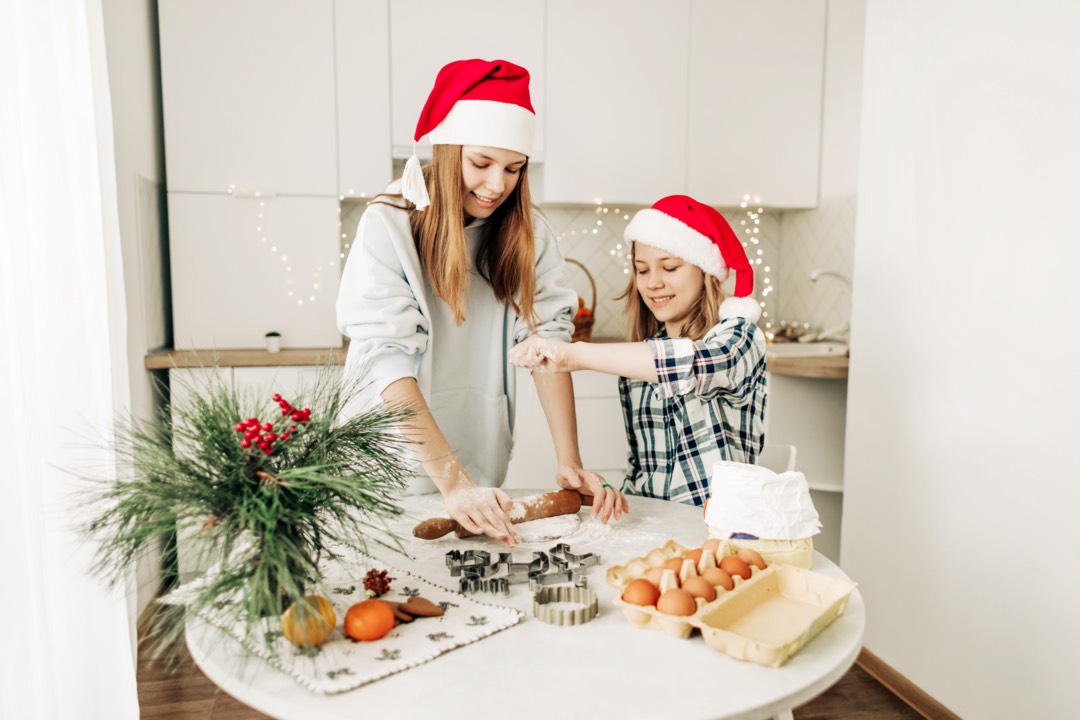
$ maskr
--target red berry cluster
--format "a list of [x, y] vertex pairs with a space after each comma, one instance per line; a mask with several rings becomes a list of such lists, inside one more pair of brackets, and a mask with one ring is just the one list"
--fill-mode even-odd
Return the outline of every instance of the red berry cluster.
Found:
[[380, 570], [370, 569], [364, 579], [363, 583], [367, 597], [378, 597], [388, 592], [391, 586], [391, 581], [395, 578], [389, 577], [386, 570]]
[[[239, 445], [246, 449], [254, 445], [270, 456], [274, 450], [274, 443], [280, 444], [289, 440], [298, 430], [298, 425], [291, 425], [285, 430], [279, 434], [275, 432], [273, 424], [269, 422], [261, 423], [257, 418], [253, 417], [235, 424], [235, 431], [244, 435]], [[305, 408], [301, 410], [295, 408], [279, 394], [274, 394], [273, 399], [281, 408], [283, 416], [290, 416], [294, 422], [303, 423], [310, 422], [311, 408]]]

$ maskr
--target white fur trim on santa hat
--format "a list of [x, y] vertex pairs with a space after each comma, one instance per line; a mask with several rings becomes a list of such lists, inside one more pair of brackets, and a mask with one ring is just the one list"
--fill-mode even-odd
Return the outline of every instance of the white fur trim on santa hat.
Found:
[[665, 213], [652, 208], [646, 208], [636, 213], [624, 232], [624, 239], [628, 242], [640, 242], [655, 248], [669, 252], [700, 268], [706, 273], [724, 280], [728, 277], [728, 268], [724, 262], [718, 246], [710, 239], [684, 223]]
[[482, 100], [458, 100], [443, 120], [429, 135], [432, 144], [485, 146], [509, 150], [531, 156], [535, 137], [535, 115], [524, 107], [511, 103]]
[[759, 301], [752, 297], [728, 297], [721, 304], [719, 311], [719, 315], [721, 319], [733, 318], [744, 318], [751, 322], [755, 322], [761, 317], [761, 307]]

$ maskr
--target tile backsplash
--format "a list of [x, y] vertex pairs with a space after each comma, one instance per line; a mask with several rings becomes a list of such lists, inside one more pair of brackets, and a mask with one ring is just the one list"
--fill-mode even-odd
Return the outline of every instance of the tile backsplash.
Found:
[[[755, 295], [765, 302], [761, 324], [767, 328], [781, 320], [807, 322], [820, 329], [832, 328], [850, 319], [850, 293], [848, 287], [830, 275], [811, 283], [808, 274], [817, 269], [831, 270], [851, 276], [853, 261], [855, 196], [824, 199], [818, 209], [791, 211], [764, 209], [755, 218], [747, 213], [759, 208], [723, 208], [719, 209], [739, 235], [747, 239], [747, 254], [755, 264]], [[594, 338], [618, 338], [624, 336], [623, 301], [614, 299], [626, 289], [630, 276], [626, 245], [622, 238], [627, 223], [642, 206], [579, 206], [543, 205], [542, 212], [555, 233], [563, 256], [582, 262], [596, 283]], [[348, 254], [366, 200], [344, 200], [341, 209], [342, 255]], [[589, 279], [581, 269], [568, 263], [565, 282], [590, 304], [594, 301]]]

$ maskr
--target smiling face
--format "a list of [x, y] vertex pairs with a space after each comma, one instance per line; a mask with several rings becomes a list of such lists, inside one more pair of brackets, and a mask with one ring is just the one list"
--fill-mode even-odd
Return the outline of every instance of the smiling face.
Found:
[[700, 268], [666, 252], [637, 241], [634, 245], [634, 260], [637, 290], [643, 301], [659, 322], [665, 324], [669, 337], [680, 337], [687, 317], [704, 291], [704, 273]]
[[521, 172], [527, 161], [527, 157], [520, 153], [504, 149], [475, 146], [462, 146], [463, 207], [466, 215], [472, 218], [488, 218], [512, 194], [518, 183]]

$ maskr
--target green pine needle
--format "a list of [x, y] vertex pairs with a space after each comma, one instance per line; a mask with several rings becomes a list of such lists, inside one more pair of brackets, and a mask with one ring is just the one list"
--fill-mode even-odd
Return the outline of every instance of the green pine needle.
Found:
[[[154, 420], [117, 423], [115, 449], [124, 477], [95, 482], [87, 498], [93, 515], [81, 530], [98, 543], [96, 570], [110, 585], [121, 581], [137, 560], [163, 536], [193, 527], [216, 570], [185, 611], [197, 614], [220, 613], [223, 620], [244, 620], [248, 641], [262, 641], [255, 626], [262, 617], [279, 617], [290, 604], [319, 589], [319, 562], [336, 558], [342, 548], [364, 552], [369, 542], [402, 551], [401, 543], [385, 523], [402, 512], [396, 501], [412, 472], [406, 459], [408, 443], [397, 429], [414, 415], [410, 408], [382, 405], [342, 420], [341, 411], [363, 388], [362, 380], [339, 380], [337, 369], [326, 367], [308, 395], [284, 398], [297, 409], [311, 407], [310, 422], [292, 420], [271, 399], [272, 389], [259, 398], [243, 396], [216, 375], [203, 386], [188, 386], [184, 402], [169, 405]], [[273, 424], [275, 433], [293, 424], [298, 428], [286, 442], [275, 442], [270, 456], [254, 446], [244, 449], [235, 425], [253, 417]], [[174, 651], [183, 630], [184, 607], [162, 604], [150, 632], [158, 637], [159, 655]]]

